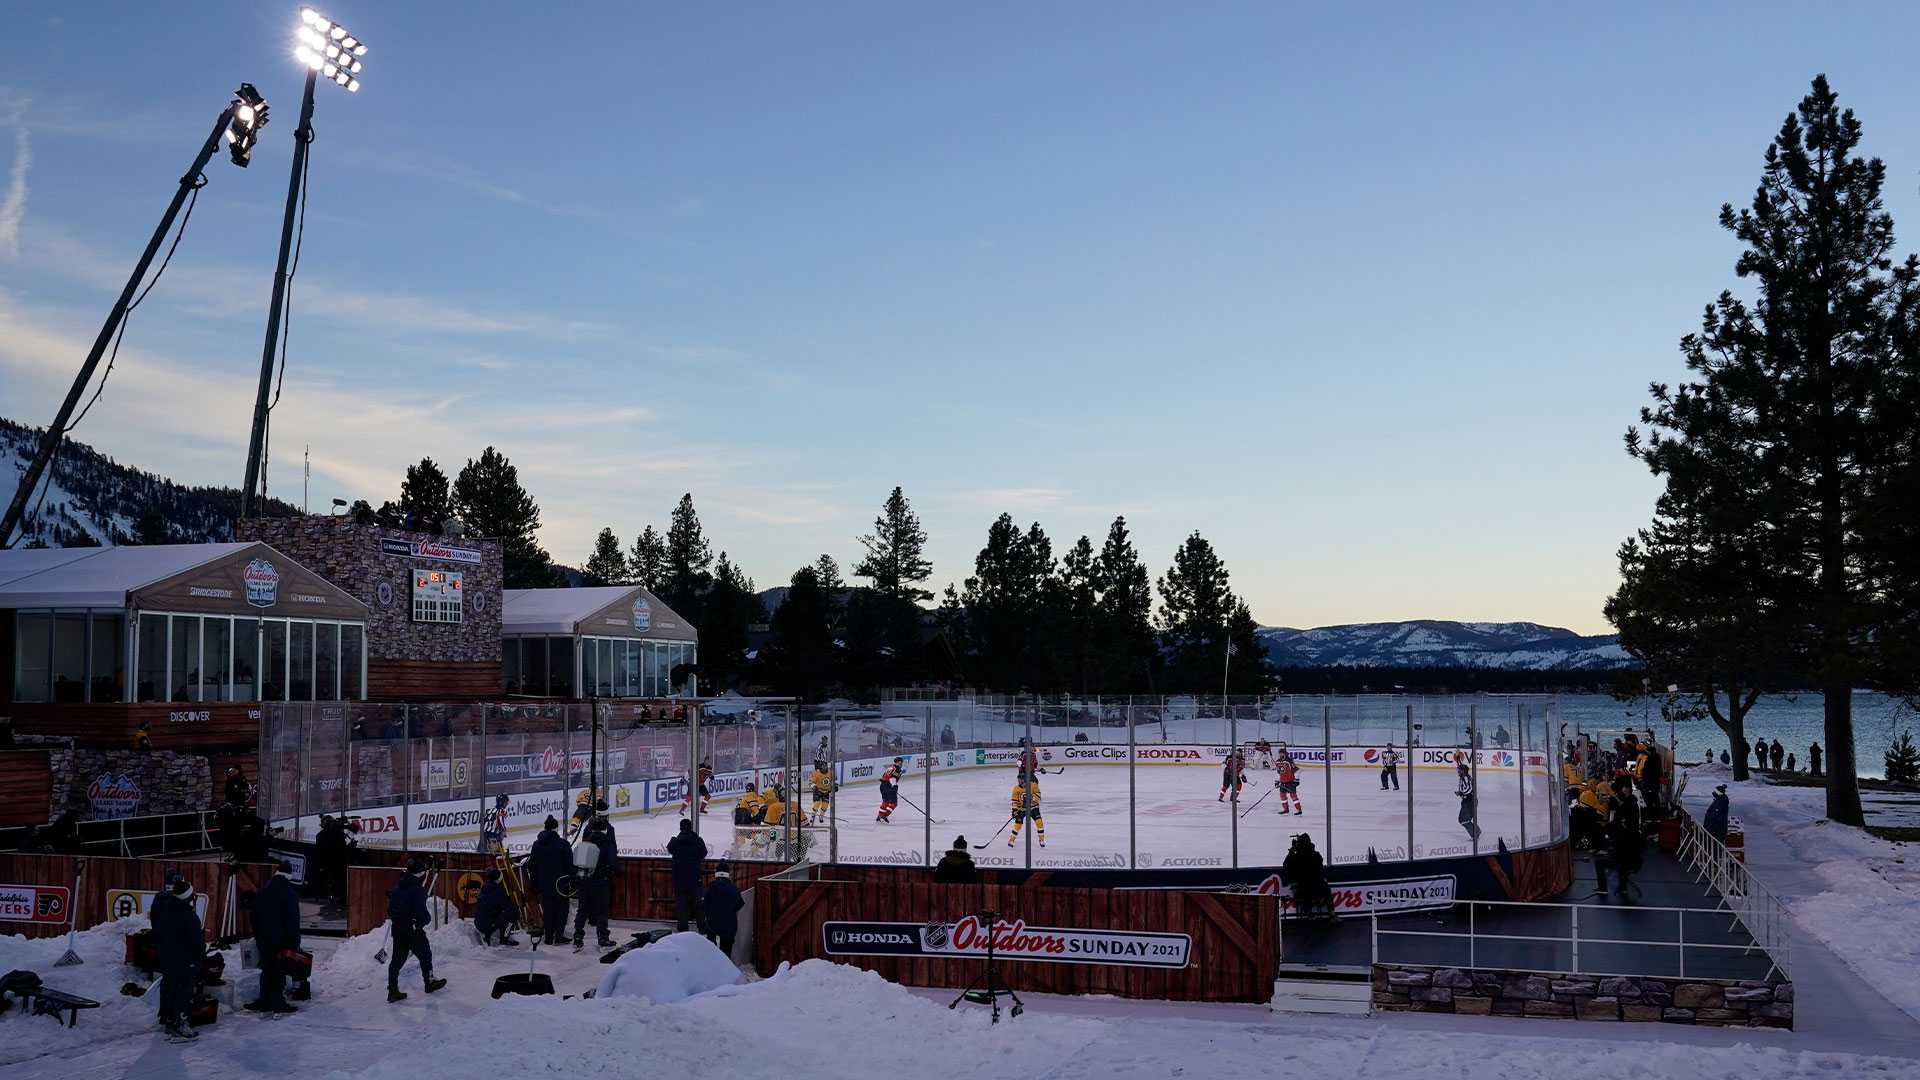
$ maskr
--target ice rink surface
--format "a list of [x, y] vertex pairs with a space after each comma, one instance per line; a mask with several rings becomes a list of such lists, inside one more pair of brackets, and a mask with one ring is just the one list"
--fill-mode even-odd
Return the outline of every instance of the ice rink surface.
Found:
[[[1022, 828], [1017, 844], [1008, 847], [1012, 766], [935, 773], [910, 773], [901, 787], [902, 800], [888, 822], [876, 821], [880, 790], [874, 782], [849, 783], [833, 797], [834, 828], [808, 827], [813, 861], [923, 865], [934, 863], [959, 834], [986, 848], [972, 852], [978, 865], [1065, 868], [1170, 868], [1280, 865], [1295, 835], [1305, 831], [1329, 863], [1365, 863], [1371, 848], [1382, 862], [1494, 852], [1502, 840], [1511, 850], [1547, 843], [1555, 798], [1545, 769], [1528, 769], [1523, 815], [1521, 773], [1512, 768], [1478, 770], [1478, 844], [1460, 822], [1461, 803], [1452, 766], [1400, 767], [1400, 790], [1381, 790], [1379, 768], [1365, 765], [1300, 766], [1298, 815], [1274, 788], [1275, 772], [1251, 767], [1237, 802], [1221, 799], [1219, 764], [1143, 765], [1132, 771], [1120, 765], [1077, 762], [1051, 766], [1041, 778], [1045, 847], [1031, 825]], [[657, 852], [678, 828], [679, 814], [671, 809], [649, 815], [614, 813], [622, 852]], [[700, 828], [713, 857], [754, 858], [750, 833], [732, 825], [733, 799], [713, 800]], [[516, 849], [531, 842], [536, 830], [520, 829], [510, 839]]]

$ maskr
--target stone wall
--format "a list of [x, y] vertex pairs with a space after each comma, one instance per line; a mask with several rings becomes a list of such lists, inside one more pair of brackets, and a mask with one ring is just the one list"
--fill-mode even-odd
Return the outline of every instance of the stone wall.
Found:
[[199, 811], [210, 807], [214, 791], [210, 762], [206, 756], [165, 751], [105, 750], [72, 748], [52, 748], [49, 764], [52, 777], [51, 809], [55, 815], [70, 810], [81, 821]]
[[1372, 1003], [1376, 1010], [1411, 1011], [1603, 1021], [1655, 1022], [1714, 1026], [1793, 1027], [1793, 983], [1664, 978], [1551, 975], [1497, 970], [1424, 967], [1407, 965], [1375, 965], [1372, 970]]
[[[369, 606], [368, 657], [372, 660], [499, 663], [501, 640], [502, 553], [499, 541], [479, 539], [450, 540], [431, 534], [357, 524], [346, 518], [311, 515], [305, 517], [252, 519], [237, 525], [238, 538], [266, 542]], [[425, 567], [462, 573], [463, 621], [458, 624], [415, 623], [411, 618], [412, 572]], [[387, 539], [407, 543], [434, 541], [482, 553], [478, 564], [387, 553], [382, 544]]]

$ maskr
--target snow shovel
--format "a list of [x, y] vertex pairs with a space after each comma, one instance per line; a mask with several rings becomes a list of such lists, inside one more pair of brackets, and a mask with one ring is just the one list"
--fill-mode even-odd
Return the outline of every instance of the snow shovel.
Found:
[[66, 951], [57, 959], [54, 966], [59, 967], [83, 965], [83, 961], [74, 948], [77, 911], [77, 901], [80, 894], [80, 883], [84, 874], [85, 858], [75, 858], [75, 882], [69, 897], [69, 928]]
[[527, 972], [503, 975], [496, 978], [491, 993], [492, 999], [497, 1000], [507, 994], [526, 996], [553, 995], [555, 991], [551, 976], [546, 973], [535, 973], [534, 968], [540, 941], [536, 936], [532, 942], [529, 951], [529, 963]]

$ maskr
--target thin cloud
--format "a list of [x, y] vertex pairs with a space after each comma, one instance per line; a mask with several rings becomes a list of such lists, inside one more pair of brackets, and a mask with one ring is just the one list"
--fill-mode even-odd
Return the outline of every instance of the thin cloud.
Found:
[[24, 219], [29, 191], [27, 179], [32, 162], [30, 134], [16, 112], [14, 119], [14, 154], [9, 168], [6, 194], [0, 201], [0, 248], [10, 256], [18, 256], [20, 228]]

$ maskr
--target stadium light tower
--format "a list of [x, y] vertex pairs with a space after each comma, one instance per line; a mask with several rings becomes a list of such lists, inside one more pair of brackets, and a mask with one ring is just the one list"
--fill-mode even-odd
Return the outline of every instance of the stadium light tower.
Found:
[[266, 436], [268, 397], [273, 377], [289, 279], [288, 266], [294, 235], [297, 208], [303, 199], [316, 83], [322, 76], [349, 93], [358, 93], [367, 45], [339, 24], [308, 7], [300, 11], [293, 56], [307, 68], [283, 224], [250, 438], [240, 512], [241, 519], [253, 516], [259, 491]]
[[29, 503], [68, 429], [72, 414], [131, 307], [140, 302], [134, 298], [153, 260], [185, 204], [191, 217], [190, 199], [208, 182], [202, 172], [225, 138], [233, 164], [246, 168], [260, 129], [268, 123], [268, 105], [252, 84], [243, 82], [227, 108], [219, 116], [189, 169], [180, 177], [174, 195], [107, 318], [52, 423], [47, 428], [0, 521], [0, 548], [12, 547]]

